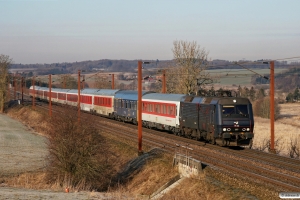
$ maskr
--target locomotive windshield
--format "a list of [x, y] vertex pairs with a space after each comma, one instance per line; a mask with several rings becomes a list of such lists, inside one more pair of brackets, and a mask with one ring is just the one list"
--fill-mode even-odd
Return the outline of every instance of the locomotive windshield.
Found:
[[222, 108], [222, 116], [226, 118], [239, 117], [247, 118], [249, 115], [248, 110], [248, 106], [246, 105], [223, 105]]

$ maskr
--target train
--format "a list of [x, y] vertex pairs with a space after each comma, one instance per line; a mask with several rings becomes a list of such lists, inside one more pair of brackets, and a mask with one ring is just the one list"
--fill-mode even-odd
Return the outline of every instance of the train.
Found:
[[[150, 91], [142, 91], [142, 122], [144, 127], [170, 132], [176, 135], [198, 140], [202, 140], [213, 144], [217, 144], [223, 146], [247, 146], [251, 148], [254, 135], [254, 120], [251, 102], [246, 98], [232, 96], [230, 92], [225, 92], [216, 96], [201, 96], [181, 94], [174, 94], [158, 93]], [[104, 89], [91, 89], [87, 88], [80, 91], [80, 109], [89, 112], [111, 118], [115, 120], [137, 124], [138, 109], [138, 91], [132, 90]], [[78, 90], [72, 89], [51, 88], [51, 102], [73, 106], [78, 106]], [[29, 89], [30, 96], [40, 100], [44, 100], [49, 101], [49, 87], [31, 86]]]

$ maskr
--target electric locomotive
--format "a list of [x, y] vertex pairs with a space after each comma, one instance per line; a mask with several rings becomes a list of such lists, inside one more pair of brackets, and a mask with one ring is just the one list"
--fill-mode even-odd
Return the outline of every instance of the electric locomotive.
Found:
[[254, 121], [251, 102], [246, 98], [232, 97], [231, 94], [227, 96], [215, 97], [186, 96], [182, 98], [180, 106], [180, 122], [181, 134], [190, 137], [198, 139], [203, 139], [213, 144], [219, 143], [217, 144], [224, 146], [251, 146], [254, 135], [253, 131], [254, 127]]

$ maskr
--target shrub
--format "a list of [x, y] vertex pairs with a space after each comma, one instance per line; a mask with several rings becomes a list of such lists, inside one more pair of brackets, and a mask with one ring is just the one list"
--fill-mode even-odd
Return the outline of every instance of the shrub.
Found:
[[[261, 98], [257, 100], [254, 102], [253, 107], [254, 115], [257, 116], [264, 118], [270, 118], [270, 97], [264, 97], [266, 98]], [[275, 111], [274, 109], [275, 115], [275, 119], [278, 119], [280, 114], [280, 109], [279, 104], [277, 100], [275, 100], [274, 107]]]
[[51, 126], [49, 132], [49, 141], [48, 146], [50, 154], [49, 156], [50, 160], [50, 164], [47, 177], [49, 182], [59, 184], [63, 187], [71, 187], [79, 189], [87, 189], [102, 190], [106, 189], [113, 173], [113, 160], [109, 151], [109, 147], [104, 137], [99, 134], [99, 130], [90, 123], [86, 122], [77, 123], [77, 116], [75, 111], [68, 111], [68, 113], [63, 113], [58, 117], [51, 119]]

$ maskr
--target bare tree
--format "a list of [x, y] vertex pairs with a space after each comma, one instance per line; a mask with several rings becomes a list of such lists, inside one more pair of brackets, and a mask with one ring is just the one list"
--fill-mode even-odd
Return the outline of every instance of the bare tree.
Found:
[[77, 79], [76, 79], [70, 74], [64, 74], [66, 75], [61, 75], [59, 78], [59, 82], [61, 83], [62, 87], [62, 88], [69, 89], [77, 89], [78, 87], [78, 83]]
[[8, 80], [8, 70], [12, 61], [12, 60], [9, 56], [1, 54], [0, 57], [0, 113], [3, 113], [4, 111], [4, 105], [6, 98], [7, 94]]
[[175, 64], [176, 65], [168, 69], [166, 74], [167, 84], [167, 93], [179, 93], [188, 94], [197, 93], [198, 88], [205, 85], [207, 83], [212, 81], [208, 74], [204, 71], [207, 67], [207, 59], [208, 53], [205, 49], [200, 47], [195, 41], [191, 42], [183, 41], [174, 41], [173, 46], [173, 50], [172, 48]]
[[95, 81], [95, 87], [99, 89], [111, 89], [112, 85], [111, 84], [113, 83], [111, 83], [109, 78], [105, 76], [100, 76], [102, 77], [98, 77]]
[[[270, 97], [264, 97], [266, 98], [262, 98], [255, 101], [253, 105], [254, 115], [257, 116], [264, 118], [270, 118]], [[277, 99], [276, 98], [274, 107], [275, 109], [275, 120], [279, 118], [280, 112], [280, 107]]]

